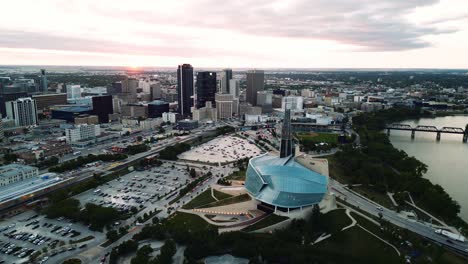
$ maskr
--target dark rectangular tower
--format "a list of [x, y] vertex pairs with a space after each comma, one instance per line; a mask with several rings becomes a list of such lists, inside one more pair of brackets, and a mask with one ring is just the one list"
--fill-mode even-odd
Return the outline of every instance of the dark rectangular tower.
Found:
[[246, 101], [252, 105], [252, 106], [256, 106], [257, 102], [257, 92], [265, 90], [264, 89], [264, 71], [262, 70], [249, 70], [247, 72], [246, 85], [247, 83], [246, 96]]
[[182, 116], [186, 117], [191, 115], [191, 107], [193, 107], [193, 97], [194, 93], [193, 76], [193, 67], [189, 64], [178, 65], [177, 76], [177, 80], [178, 80], [177, 84], [178, 100], [178, 111]]
[[200, 108], [205, 107], [207, 101], [212, 102], [212, 105], [215, 105], [215, 97], [217, 85], [216, 76], [216, 72], [212, 72], [204, 71], [202, 72], [198, 72], [197, 75], [197, 80], [196, 84], [197, 90], [196, 89], [197, 97], [197, 108]]
[[93, 113], [95, 115], [97, 115], [100, 123], [108, 123], [109, 121], [109, 114], [113, 114], [113, 107], [112, 96], [110, 95], [107, 95], [103, 96], [98, 96], [92, 97]]

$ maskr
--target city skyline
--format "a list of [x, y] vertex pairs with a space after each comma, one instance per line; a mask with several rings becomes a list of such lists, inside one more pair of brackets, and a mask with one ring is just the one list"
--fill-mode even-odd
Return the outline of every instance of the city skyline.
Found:
[[321, 68], [468, 68], [465, 48], [468, 44], [468, 13], [463, 10], [467, 3], [462, 0], [442, 0], [378, 1], [359, 0], [353, 1], [254, 1], [247, 0], [217, 5], [213, 0], [172, 2], [136, 0], [130, 3], [123, 1], [101, 2], [85, 1], [69, 1], [65, 4], [54, 0], [40, 1], [19, 0], [7, 4], [8, 11], [0, 17], [0, 54], [4, 65], [75, 65], [98, 66], [168, 67], [188, 62], [197, 67]]

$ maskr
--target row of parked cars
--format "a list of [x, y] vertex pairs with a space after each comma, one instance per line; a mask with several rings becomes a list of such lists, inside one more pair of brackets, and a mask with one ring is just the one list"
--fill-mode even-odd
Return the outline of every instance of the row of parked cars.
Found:
[[49, 237], [41, 236], [37, 234], [33, 234], [26, 232], [22, 232], [16, 233], [16, 229], [12, 231], [3, 235], [11, 239], [26, 241], [39, 246], [51, 240], [53, 240]]
[[11, 255], [15, 256], [19, 258], [23, 258], [28, 256], [32, 254], [35, 250], [33, 249], [25, 248], [18, 246], [13, 243], [8, 242], [0, 241], [0, 252], [4, 254]]

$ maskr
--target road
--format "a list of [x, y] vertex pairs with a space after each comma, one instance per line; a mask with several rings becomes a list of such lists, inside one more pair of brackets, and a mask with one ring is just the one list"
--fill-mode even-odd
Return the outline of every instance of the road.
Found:
[[[436, 230], [428, 223], [421, 222], [414, 220], [405, 218], [401, 216], [395, 211], [385, 208], [378, 204], [370, 200], [351, 191], [340, 183], [330, 178], [330, 182], [329, 186], [332, 192], [338, 197], [345, 200], [348, 203], [374, 216], [379, 217], [379, 213], [381, 213], [384, 219], [397, 226], [407, 229], [442, 245], [463, 255], [468, 256], [468, 243], [451, 240], [449, 242], [448, 238], [437, 234], [433, 231]], [[382, 210], [378, 210], [377, 207], [382, 207]]]

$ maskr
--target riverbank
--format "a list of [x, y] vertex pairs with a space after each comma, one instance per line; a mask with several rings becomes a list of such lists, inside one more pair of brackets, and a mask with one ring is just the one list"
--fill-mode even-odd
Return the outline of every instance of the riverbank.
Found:
[[[416, 132], [415, 138], [411, 139], [410, 132], [404, 131], [392, 131], [389, 138], [393, 146], [398, 149], [404, 151], [409, 155], [415, 157], [428, 165], [428, 171], [422, 176], [433, 183], [441, 185], [454, 199], [460, 203], [460, 217], [468, 222], [468, 194], [464, 186], [468, 186], [468, 177], [466, 177], [466, 167], [464, 165], [468, 156], [468, 144], [462, 144], [462, 135], [442, 134], [441, 141], [437, 141], [433, 133], [420, 133]], [[400, 122], [411, 126], [424, 125], [435, 126], [439, 128], [444, 127], [459, 127], [464, 129], [468, 121], [468, 116], [445, 116], [447, 117], [429, 118], [423, 118], [416, 120], [407, 120]]]
[[[459, 217], [460, 206], [440, 185], [434, 184], [422, 176], [427, 172], [428, 166], [417, 159], [409, 156], [406, 152], [396, 149], [391, 143], [387, 135], [381, 133], [387, 124], [409, 119], [416, 119], [424, 117], [431, 117], [430, 113], [416, 109], [394, 108], [372, 113], [366, 113], [353, 118], [353, 124], [356, 131], [360, 134], [362, 149], [345, 148], [334, 156], [339, 166], [344, 167], [351, 183], [363, 184], [365, 186], [372, 186], [373, 190], [379, 193], [401, 193], [409, 191], [419, 206], [452, 225], [467, 228], [468, 224]], [[397, 197], [404, 197], [402, 194]]]

